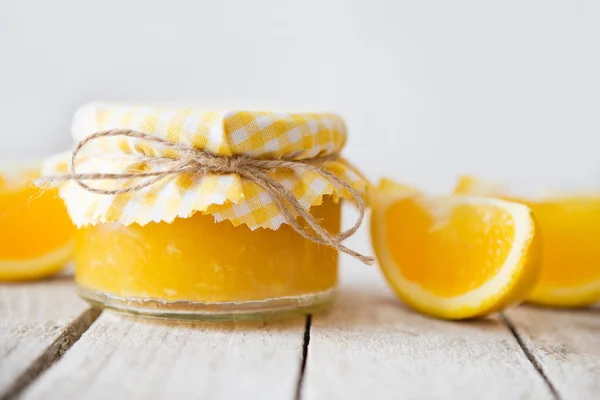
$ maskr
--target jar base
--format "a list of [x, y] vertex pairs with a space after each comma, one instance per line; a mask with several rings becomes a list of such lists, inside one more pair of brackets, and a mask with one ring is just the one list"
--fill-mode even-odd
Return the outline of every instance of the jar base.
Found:
[[313, 313], [327, 306], [335, 296], [335, 289], [304, 295], [275, 298], [257, 301], [238, 302], [215, 302], [209, 303], [181, 300], [173, 301], [145, 298], [124, 298], [87, 288], [82, 286], [78, 286], [78, 295], [93, 306], [123, 314], [144, 318], [173, 320], [178, 321], [239, 321], [276, 319], [301, 314]]

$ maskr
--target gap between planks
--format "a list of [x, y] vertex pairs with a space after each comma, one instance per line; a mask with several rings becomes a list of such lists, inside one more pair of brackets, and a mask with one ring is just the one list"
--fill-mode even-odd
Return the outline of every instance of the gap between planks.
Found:
[[307, 362], [308, 354], [308, 349], [310, 342], [310, 331], [312, 323], [312, 314], [308, 314], [306, 317], [305, 328], [303, 337], [302, 354], [301, 362], [298, 377], [297, 385], [296, 389], [295, 400], [301, 400], [302, 396], [302, 388], [304, 381], [305, 371]]
[[46, 371], [60, 359], [74, 345], [96, 320], [102, 312], [95, 308], [88, 308], [74, 320], [68, 324], [54, 342], [47, 347], [38, 358], [34, 360], [30, 366], [17, 377], [4, 393], [0, 394], [0, 400], [11, 400], [19, 398], [20, 394], [26, 389]]
[[555, 400], [561, 400], [561, 397], [558, 392], [555, 386], [550, 379], [540, 363], [538, 362], [533, 353], [532, 349], [528, 348], [518, 331], [516, 327], [503, 311], [499, 313], [500, 318], [514, 337], [519, 346], [529, 361], [546, 384], [551, 393]]

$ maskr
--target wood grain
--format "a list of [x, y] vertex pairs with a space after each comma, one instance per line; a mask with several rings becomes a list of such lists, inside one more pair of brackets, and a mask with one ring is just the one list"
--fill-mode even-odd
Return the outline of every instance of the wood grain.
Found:
[[[65, 344], [59, 340], [67, 327], [88, 309], [87, 305], [75, 295], [74, 287], [71, 278], [63, 278], [32, 283], [14, 284], [0, 284], [0, 397], [15, 388], [15, 382], [20, 379], [20, 384], [26, 383], [29, 378], [34, 379], [37, 372], [41, 372], [40, 367], [44, 367], [43, 363], [52, 361], [45, 354], [53, 344], [60, 346]], [[64, 337], [65, 341], [72, 339], [72, 335], [79, 333], [72, 330]], [[39, 365], [29, 370], [36, 361]], [[84, 330], [88, 327], [76, 327]], [[33, 375], [28, 378], [27, 374]]]
[[275, 399], [293, 399], [301, 364], [305, 316], [282, 322], [244, 323], [216, 323], [173, 325], [143, 322], [104, 313], [67, 354], [24, 393], [24, 399], [68, 398], [87, 399], [123, 398], [130, 399], [208, 398], [213, 399], [246, 398]]
[[511, 333], [499, 318], [467, 322], [449, 322], [432, 319], [415, 313], [404, 307], [387, 288], [377, 271], [354, 264], [347, 267], [353, 270], [343, 284], [337, 304], [330, 313], [313, 318], [303, 392], [305, 400], [338, 398], [353, 399], [375, 398], [380, 399], [496, 399], [529, 398], [542, 399], [553, 398], [550, 390], [528, 359]]
[[557, 310], [529, 307], [520, 307], [506, 312], [506, 316], [514, 327], [516, 332], [520, 337], [545, 374], [552, 383], [561, 397], [567, 399], [587, 399], [594, 400], [600, 398], [600, 309], [580, 310]]

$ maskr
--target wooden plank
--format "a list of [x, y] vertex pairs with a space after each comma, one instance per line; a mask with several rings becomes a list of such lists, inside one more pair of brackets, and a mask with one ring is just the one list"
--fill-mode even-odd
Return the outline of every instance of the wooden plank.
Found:
[[87, 329], [86, 323], [88, 306], [76, 296], [71, 277], [62, 277], [53, 280], [18, 284], [0, 284], [0, 398], [17, 392], [40, 373], [65, 351], [82, 331]]
[[529, 307], [520, 307], [506, 312], [506, 317], [524, 344], [525, 348], [551, 382], [560, 396], [565, 399], [587, 399], [594, 400], [600, 398], [600, 309], [580, 310], [557, 310]]
[[23, 399], [69, 398], [84, 399], [151, 399], [196, 398], [224, 399], [235, 398], [292, 399], [295, 393], [301, 363], [305, 320], [304, 316], [281, 322], [237, 323], [214, 323], [171, 325], [164, 323], [153, 323], [120, 317], [105, 312], [60, 361], [29, 388], [24, 394]]
[[377, 271], [349, 261], [337, 305], [326, 315], [313, 317], [307, 363], [301, 397], [306, 400], [335, 398], [354, 399], [374, 398], [379, 399], [417, 398], [432, 399], [499, 399], [522, 398], [548, 399], [553, 397], [548, 387], [527, 358], [516, 340], [500, 318], [496, 317], [478, 321], [460, 322], [440, 321], [417, 314], [404, 307], [389, 290]]

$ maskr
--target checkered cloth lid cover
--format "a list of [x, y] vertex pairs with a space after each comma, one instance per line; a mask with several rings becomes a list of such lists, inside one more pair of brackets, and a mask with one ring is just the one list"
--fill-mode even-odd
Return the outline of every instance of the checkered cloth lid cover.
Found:
[[[338, 115], [327, 113], [289, 113], [236, 110], [211, 110], [195, 108], [150, 107], [104, 104], [90, 104], [79, 109], [74, 118], [72, 132], [75, 140], [79, 141], [96, 132], [111, 129], [130, 129], [222, 156], [245, 155], [257, 158], [282, 158], [300, 160], [339, 153], [346, 142], [346, 126]], [[243, 223], [252, 229], [261, 228], [278, 229], [285, 219], [278, 207], [260, 186], [235, 174], [208, 174], [197, 176], [182, 174], [168, 177], [153, 185], [138, 191], [114, 195], [91, 194], [70, 180], [59, 183], [59, 193], [66, 205], [71, 218], [78, 227], [116, 221], [126, 226], [133, 223], [144, 225], [150, 222], [171, 222], [177, 217], [186, 218], [197, 212], [213, 215], [216, 221], [230, 220], [235, 227]], [[168, 155], [160, 145], [129, 137], [98, 138], [84, 147], [77, 160], [77, 172], [123, 173], [148, 168], [142, 158], [157, 155]], [[349, 194], [312, 171], [298, 169], [272, 171], [271, 175], [295, 196], [306, 209], [322, 203], [324, 196], [332, 196], [336, 201]], [[325, 163], [326, 168], [362, 193], [366, 188], [366, 183], [358, 171], [342, 158]], [[71, 153], [67, 152], [49, 158], [44, 164], [42, 175], [50, 176], [67, 172]], [[126, 182], [105, 180], [90, 183], [95, 187], [110, 189], [137, 183], [135, 179]]]

